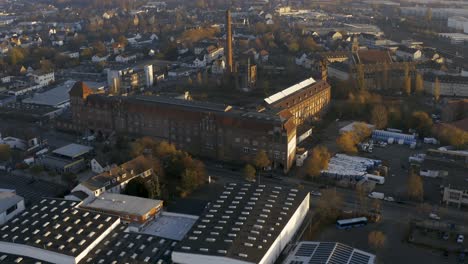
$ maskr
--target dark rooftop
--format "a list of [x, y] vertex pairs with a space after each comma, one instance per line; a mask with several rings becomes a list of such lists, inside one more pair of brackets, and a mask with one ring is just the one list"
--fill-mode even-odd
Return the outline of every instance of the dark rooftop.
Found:
[[303, 191], [286, 187], [251, 184], [240, 184], [232, 183], [225, 186], [224, 190], [217, 200], [213, 201], [174, 251], [184, 253], [226, 257], [254, 263], [259, 263], [308, 194]]

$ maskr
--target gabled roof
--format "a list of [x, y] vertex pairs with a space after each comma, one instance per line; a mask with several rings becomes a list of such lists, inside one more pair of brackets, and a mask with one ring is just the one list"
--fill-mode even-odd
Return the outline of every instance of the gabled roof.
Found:
[[392, 60], [390, 55], [388, 51], [376, 50], [360, 50], [355, 54], [357, 63], [370, 64], [391, 63], [392, 63]]
[[89, 95], [93, 93], [93, 92], [83, 81], [79, 81], [75, 83], [69, 93], [70, 97], [79, 97], [84, 99]]

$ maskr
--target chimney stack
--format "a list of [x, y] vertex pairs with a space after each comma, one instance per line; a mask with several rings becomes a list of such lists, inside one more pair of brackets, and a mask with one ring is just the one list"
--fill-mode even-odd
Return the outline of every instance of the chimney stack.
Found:
[[234, 71], [233, 64], [233, 56], [232, 37], [232, 27], [231, 14], [229, 8], [226, 12], [226, 59], [227, 73], [231, 75]]

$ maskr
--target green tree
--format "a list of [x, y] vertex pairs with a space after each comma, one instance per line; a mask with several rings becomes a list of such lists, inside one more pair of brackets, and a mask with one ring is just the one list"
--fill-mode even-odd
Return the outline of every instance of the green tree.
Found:
[[310, 176], [315, 177], [320, 175], [321, 171], [328, 168], [328, 164], [331, 157], [331, 156], [328, 150], [325, 146], [317, 146], [312, 149], [310, 157], [307, 162], [306, 166], [307, 170], [307, 174]]
[[245, 180], [249, 181], [250, 182], [255, 181], [256, 177], [256, 171], [254, 167], [251, 165], [249, 164], [245, 165], [245, 166], [243, 171]]

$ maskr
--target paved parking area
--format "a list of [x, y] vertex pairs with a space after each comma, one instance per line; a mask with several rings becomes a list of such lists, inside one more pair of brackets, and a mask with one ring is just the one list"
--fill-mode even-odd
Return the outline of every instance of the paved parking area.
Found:
[[[344, 243], [356, 248], [376, 254], [381, 261], [379, 263], [391, 264], [396, 263], [414, 263], [435, 264], [458, 263], [456, 254], [451, 254], [447, 257], [443, 256], [443, 252], [439, 250], [433, 250], [417, 246], [406, 242], [405, 238], [409, 229], [408, 224], [385, 220], [376, 224], [369, 224], [365, 227], [346, 230], [339, 230], [332, 226], [325, 229], [316, 236], [311, 239], [321, 241], [339, 242]], [[376, 230], [381, 231], [386, 235], [386, 246], [378, 251], [375, 250], [368, 245], [368, 237], [369, 233]]]
[[16, 189], [17, 194], [24, 197], [26, 203], [33, 203], [39, 201], [43, 197], [62, 197], [66, 189], [62, 186], [47, 182], [39, 181], [38, 180], [34, 181], [26, 177], [18, 176], [11, 175], [6, 173], [0, 173], [0, 188], [11, 189]]

